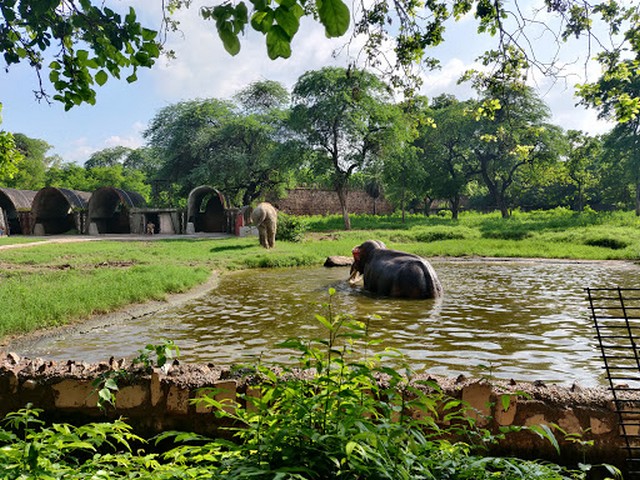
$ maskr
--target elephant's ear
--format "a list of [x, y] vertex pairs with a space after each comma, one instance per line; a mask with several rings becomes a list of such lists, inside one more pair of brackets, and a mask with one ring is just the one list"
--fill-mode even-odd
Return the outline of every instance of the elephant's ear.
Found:
[[358, 247], [354, 247], [352, 251], [353, 256], [355, 261], [358, 262], [360, 261], [360, 248]]

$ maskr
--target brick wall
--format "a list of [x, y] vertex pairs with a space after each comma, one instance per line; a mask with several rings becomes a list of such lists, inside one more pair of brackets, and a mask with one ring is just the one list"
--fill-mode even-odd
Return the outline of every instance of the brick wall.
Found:
[[[301, 188], [288, 190], [288, 194], [283, 198], [278, 198], [274, 196], [268, 197], [267, 200], [273, 204], [281, 211], [288, 214], [303, 215], [341, 214], [341, 210], [338, 197], [336, 192], [331, 190], [321, 190]], [[374, 214], [374, 200], [365, 192], [360, 190], [350, 191], [348, 198], [348, 207], [349, 213], [364, 214]], [[393, 212], [393, 207], [382, 196], [375, 201], [376, 214], [388, 214]]]

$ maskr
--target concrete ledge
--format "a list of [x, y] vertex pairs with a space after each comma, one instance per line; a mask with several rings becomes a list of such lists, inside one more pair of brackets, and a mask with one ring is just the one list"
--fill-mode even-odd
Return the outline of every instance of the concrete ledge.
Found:
[[[174, 364], [167, 372], [158, 368], [148, 373], [123, 361], [112, 361], [95, 364], [45, 361], [41, 359], [24, 359], [13, 353], [0, 352], [0, 417], [24, 407], [27, 403], [44, 410], [44, 418], [53, 421], [75, 423], [124, 417], [139, 435], [148, 436], [169, 429], [191, 431], [208, 435], [223, 435], [223, 425], [206, 404], [196, 401], [206, 391], [213, 392], [217, 401], [230, 400], [243, 404], [245, 396], [260, 395], [257, 387], [248, 383], [244, 377], [232, 375], [229, 368], [208, 364]], [[581, 442], [572, 442], [557, 431], [556, 436], [561, 446], [560, 457], [549, 443], [530, 431], [511, 432], [490, 454], [515, 455], [525, 458], [540, 458], [562, 463], [567, 462], [607, 463], [623, 466], [624, 459], [618, 421], [609, 392], [603, 388], [560, 387], [541, 383], [491, 382], [476, 379], [428, 377], [449, 395], [465, 402], [472, 408], [469, 414], [479, 425], [497, 434], [502, 427], [541, 425], [558, 426], [567, 434], [579, 435]], [[124, 368], [126, 380], [119, 383], [120, 388], [116, 395], [116, 407], [103, 412], [97, 405], [97, 396], [91, 382], [105, 371]], [[637, 407], [640, 416], [640, 398]]]

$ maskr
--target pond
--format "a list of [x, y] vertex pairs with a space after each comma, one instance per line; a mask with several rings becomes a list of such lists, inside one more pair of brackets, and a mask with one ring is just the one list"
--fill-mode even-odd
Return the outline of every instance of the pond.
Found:
[[[292, 352], [275, 346], [290, 337], [309, 338], [325, 337], [314, 314], [326, 314], [329, 287], [337, 290], [332, 301], [334, 312], [351, 314], [362, 320], [370, 318], [370, 338], [380, 341], [379, 351], [392, 347], [401, 353], [405, 361], [417, 372], [455, 376], [459, 374], [528, 381], [538, 380], [567, 385], [577, 382], [582, 386], [604, 385], [604, 377], [584, 290], [588, 287], [640, 287], [640, 266], [624, 262], [583, 262], [535, 260], [433, 259], [432, 263], [442, 282], [446, 294], [439, 300], [410, 300], [372, 297], [347, 284], [348, 268], [315, 268], [255, 270], [225, 274], [215, 290], [189, 304], [128, 322], [84, 329], [80, 328], [31, 344], [21, 355], [62, 360], [100, 361], [111, 357], [131, 357], [147, 344], [160, 344], [166, 339], [172, 339], [180, 348], [182, 361], [223, 364], [252, 363], [259, 358], [266, 363], [291, 361]], [[388, 360], [397, 367], [401, 360]]]

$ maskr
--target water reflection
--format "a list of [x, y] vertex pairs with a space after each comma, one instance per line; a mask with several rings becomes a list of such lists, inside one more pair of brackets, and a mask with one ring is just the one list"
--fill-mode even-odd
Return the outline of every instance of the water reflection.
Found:
[[360, 319], [380, 316], [370, 322], [371, 337], [381, 340], [380, 350], [390, 346], [402, 353], [414, 370], [446, 375], [489, 375], [499, 378], [531, 381], [539, 379], [555, 383], [591, 385], [603, 383], [602, 370], [587, 309], [584, 288], [610, 286], [640, 287], [638, 265], [618, 262], [593, 262], [433, 260], [445, 290], [445, 297], [436, 301], [373, 298], [347, 285], [348, 270], [325, 268], [247, 271], [224, 275], [217, 290], [187, 306], [123, 324], [76, 332], [34, 346], [24, 355], [60, 359], [72, 358], [93, 361], [115, 356], [131, 356], [146, 344], [172, 339], [179, 345], [184, 360], [223, 364], [251, 362], [260, 357], [265, 361], [288, 361], [291, 352], [273, 346], [290, 337], [316, 337], [324, 335], [313, 315], [324, 312], [328, 287], [336, 288], [333, 311], [352, 314]]

